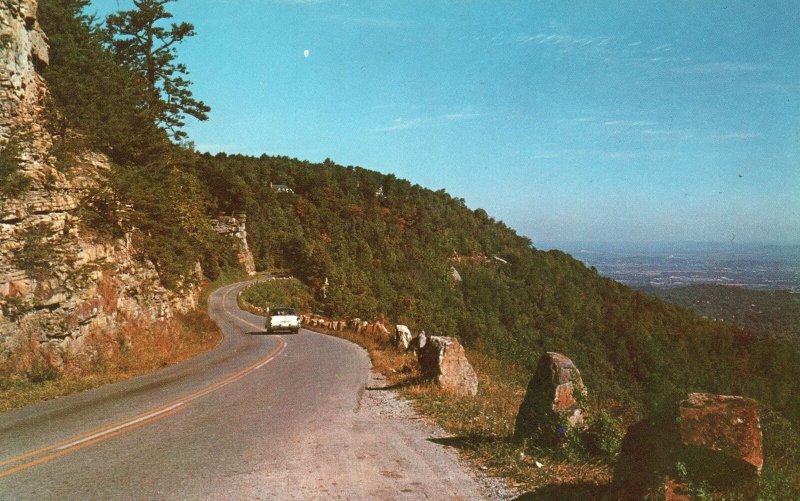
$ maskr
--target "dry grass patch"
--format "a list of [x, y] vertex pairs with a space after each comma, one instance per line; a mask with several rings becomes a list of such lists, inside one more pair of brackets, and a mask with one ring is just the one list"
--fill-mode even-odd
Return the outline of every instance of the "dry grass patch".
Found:
[[197, 310], [162, 322], [147, 321], [137, 318], [127, 319], [121, 328], [114, 331], [93, 331], [82, 338], [75, 349], [61, 355], [46, 350], [34, 339], [28, 339], [24, 347], [0, 360], [0, 412], [25, 406], [144, 374], [187, 359], [215, 347], [222, 339], [221, 333], [205, 310]]
[[[187, 359], [214, 348], [222, 340], [222, 334], [206, 312], [208, 296], [216, 289], [249, 277], [242, 269], [224, 270], [215, 281], [205, 286], [200, 297], [200, 308], [161, 323], [137, 318], [126, 319], [121, 328], [111, 332], [95, 331], [82, 338], [76, 349], [66, 354], [58, 354], [44, 348], [33, 338], [26, 339], [24, 348], [9, 354], [0, 355], [0, 412], [25, 406], [144, 374]], [[115, 291], [105, 275], [98, 294], [105, 304], [113, 304]]]

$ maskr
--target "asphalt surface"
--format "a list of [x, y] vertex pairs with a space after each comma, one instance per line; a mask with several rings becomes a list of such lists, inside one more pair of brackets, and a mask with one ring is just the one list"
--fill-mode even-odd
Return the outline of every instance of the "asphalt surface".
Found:
[[209, 311], [226, 336], [220, 346], [204, 355], [144, 376], [0, 415], [0, 499], [403, 499], [483, 499], [480, 486], [459, 464], [453, 452], [433, 442], [426, 427], [374, 411], [366, 386], [370, 376], [368, 356], [360, 347], [340, 339], [303, 330], [297, 335], [267, 336], [263, 331], [263, 318], [239, 310], [235, 295], [246, 284], [235, 284], [216, 291], [209, 300]]

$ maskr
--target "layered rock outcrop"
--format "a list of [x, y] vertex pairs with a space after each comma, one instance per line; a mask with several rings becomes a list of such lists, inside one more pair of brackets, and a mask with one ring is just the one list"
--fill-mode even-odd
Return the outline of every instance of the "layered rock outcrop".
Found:
[[256, 271], [254, 258], [247, 241], [246, 220], [246, 214], [238, 214], [233, 216], [223, 215], [217, 217], [211, 221], [213, 230], [221, 235], [230, 237], [237, 243], [237, 257], [239, 262], [248, 274], [253, 275]]
[[[17, 171], [26, 181], [25, 189], [10, 195], [0, 189], [0, 353], [9, 354], [35, 340], [57, 366], [62, 355], [80, 349], [83, 336], [93, 330], [111, 331], [128, 319], [159, 321], [196, 306], [198, 290], [190, 276], [181, 291], [169, 291], [162, 286], [154, 266], [137, 258], [137, 250], [130, 236], [113, 241], [96, 238], [83, 223], [80, 208], [91, 191], [102, 190], [103, 173], [112, 167], [104, 155], [88, 152], [74, 155], [67, 169], [51, 156], [52, 139], [43, 126], [42, 108], [47, 89], [39, 71], [48, 63], [47, 39], [36, 21], [37, 0], [0, 0], [0, 152], [17, 165]], [[236, 221], [236, 233], [243, 233], [243, 222]]]
[[38, 70], [47, 64], [49, 60], [46, 38], [39, 26], [36, 18], [37, 0], [1, 0], [0, 5], [0, 137], [7, 141], [11, 130], [24, 124], [30, 125], [36, 121], [45, 90], [44, 84]]

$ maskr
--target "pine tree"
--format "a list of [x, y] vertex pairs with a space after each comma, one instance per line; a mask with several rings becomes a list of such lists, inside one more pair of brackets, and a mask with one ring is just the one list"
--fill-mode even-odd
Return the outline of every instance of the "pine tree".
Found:
[[119, 61], [142, 76], [147, 83], [149, 91], [145, 103], [154, 122], [165, 128], [174, 139], [181, 140], [187, 136], [182, 130], [187, 115], [202, 121], [207, 120], [210, 109], [205, 103], [194, 98], [190, 89], [191, 82], [186, 78], [188, 71], [185, 65], [176, 61], [176, 46], [188, 37], [195, 36], [194, 25], [184, 22], [170, 23], [168, 27], [163, 26], [163, 22], [174, 17], [166, 10], [165, 5], [175, 0], [134, 0], [135, 9], [110, 15], [106, 21], [106, 27], [111, 39], [111, 44]]
[[38, 17], [48, 37], [50, 46], [50, 63], [44, 71], [55, 114], [49, 118], [48, 123], [54, 135], [64, 141], [69, 134], [72, 143], [78, 142], [107, 154], [118, 163], [137, 163], [149, 160], [166, 140], [166, 134], [159, 130], [142, 105], [147, 93], [147, 85], [139, 75], [121, 66], [104, 44], [105, 34], [97, 25], [94, 18], [83, 13], [90, 0], [40, 0]]

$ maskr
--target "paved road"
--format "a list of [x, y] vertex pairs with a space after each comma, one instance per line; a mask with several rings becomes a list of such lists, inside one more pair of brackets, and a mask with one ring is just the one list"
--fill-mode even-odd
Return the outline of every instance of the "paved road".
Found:
[[407, 421], [388, 418], [364, 409], [365, 386], [369, 377], [369, 361], [364, 351], [349, 342], [303, 330], [297, 335], [269, 336], [262, 332], [263, 319], [237, 309], [236, 294], [245, 285], [237, 284], [216, 291], [209, 300], [209, 310], [226, 335], [220, 347], [196, 358], [149, 375], [0, 415], [0, 499], [482, 499], [478, 484], [458, 465], [452, 453], [427, 440], [430, 436]]

